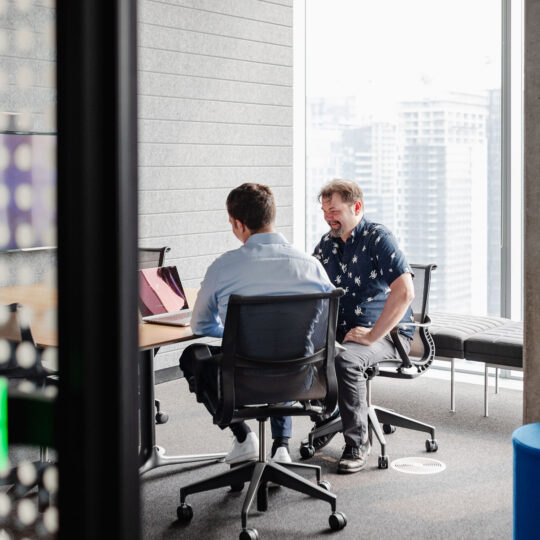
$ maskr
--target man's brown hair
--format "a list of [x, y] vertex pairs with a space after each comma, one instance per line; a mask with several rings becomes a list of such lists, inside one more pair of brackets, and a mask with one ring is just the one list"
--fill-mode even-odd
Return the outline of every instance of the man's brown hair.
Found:
[[273, 194], [269, 187], [255, 183], [245, 183], [229, 192], [226, 203], [227, 209], [230, 216], [240, 221], [247, 226], [249, 230], [255, 232], [270, 225], [274, 222], [276, 214], [276, 207]]
[[321, 188], [318, 197], [319, 201], [327, 198], [331, 198], [334, 193], [338, 193], [346, 204], [352, 204], [357, 201], [360, 201], [363, 208], [363, 193], [359, 185], [352, 181], [344, 179], [334, 179]]

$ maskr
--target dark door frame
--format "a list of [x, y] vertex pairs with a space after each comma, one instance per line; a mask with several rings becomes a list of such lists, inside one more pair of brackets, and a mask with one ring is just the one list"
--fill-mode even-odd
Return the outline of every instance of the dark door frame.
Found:
[[57, 0], [58, 134], [58, 261], [60, 386], [56, 436], [59, 458], [59, 537], [89, 539], [104, 537], [135, 540], [140, 537], [140, 513], [138, 468], [137, 335], [137, 123], [136, 0], [95, 0], [87, 1]]

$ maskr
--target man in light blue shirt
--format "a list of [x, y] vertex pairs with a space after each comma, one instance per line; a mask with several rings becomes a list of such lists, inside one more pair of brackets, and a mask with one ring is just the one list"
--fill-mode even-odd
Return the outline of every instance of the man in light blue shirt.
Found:
[[[191, 325], [195, 334], [221, 338], [230, 294], [251, 295], [276, 295], [299, 294], [328, 291], [334, 288], [320, 262], [316, 259], [294, 248], [274, 227], [276, 208], [273, 194], [267, 186], [248, 182], [231, 191], [227, 199], [227, 208], [233, 233], [244, 244], [240, 248], [224, 253], [210, 265], [203, 281], [193, 310]], [[245, 422], [229, 425], [235, 436], [234, 447], [224, 460], [230, 464], [258, 459], [258, 439]], [[271, 457], [276, 461], [291, 462], [288, 450], [288, 441], [292, 433], [291, 417], [271, 418], [272, 435], [274, 440]], [[217, 368], [208, 365], [209, 372], [204, 375], [205, 388], [208, 399], [205, 405], [212, 414], [217, 405]], [[191, 346], [185, 350], [180, 360], [180, 366], [192, 389], [195, 357]], [[208, 346], [212, 354], [219, 353], [219, 348]]]

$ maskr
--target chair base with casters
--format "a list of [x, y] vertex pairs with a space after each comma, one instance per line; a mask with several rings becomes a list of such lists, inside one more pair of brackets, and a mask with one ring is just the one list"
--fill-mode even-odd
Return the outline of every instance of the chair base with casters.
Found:
[[[239, 536], [240, 540], [257, 540], [259, 536], [257, 530], [247, 527], [248, 512], [256, 496], [257, 500], [257, 511], [264, 511], [268, 510], [267, 487], [268, 482], [272, 482], [329, 503], [332, 512], [329, 518], [329, 525], [332, 530], [339, 530], [345, 528], [347, 521], [345, 514], [336, 511], [336, 495], [330, 492], [330, 484], [321, 479], [321, 467], [299, 463], [280, 463], [267, 461], [266, 456], [265, 425], [266, 419], [259, 419], [259, 461], [246, 462], [211, 478], [193, 483], [180, 489], [180, 505], [177, 509], [177, 516], [180, 521], [187, 522], [193, 518], [193, 508], [185, 502], [188, 495], [229, 486], [235, 491], [241, 491], [244, 483], [250, 482], [241, 513], [241, 520], [242, 530]], [[315, 472], [317, 484], [300, 476], [298, 472]]]
[[[435, 435], [435, 427], [414, 419], [397, 413], [391, 410], [372, 404], [368, 402], [368, 429], [370, 444], [373, 442], [373, 434], [374, 432], [381, 448], [381, 452], [378, 458], [378, 467], [381, 469], [388, 469], [389, 461], [386, 451], [386, 440], [384, 434], [390, 434], [395, 432], [396, 426], [421, 432], [429, 433], [431, 438], [425, 441], [425, 447], [427, 452], [437, 452], [438, 446]], [[341, 417], [339, 416], [322, 426], [313, 428], [309, 434], [307, 440], [302, 441], [300, 448], [300, 453], [303, 459], [308, 459], [314, 456], [315, 450], [316, 439], [335, 434], [343, 431]], [[322, 449], [326, 444], [319, 444], [317, 448]], [[369, 381], [368, 379], [368, 396], [369, 394]]]

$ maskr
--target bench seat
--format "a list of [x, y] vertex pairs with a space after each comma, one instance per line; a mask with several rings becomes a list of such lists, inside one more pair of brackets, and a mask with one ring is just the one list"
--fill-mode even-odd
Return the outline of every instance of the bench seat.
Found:
[[[464, 359], [482, 362], [485, 364], [484, 390], [484, 415], [488, 417], [488, 371], [490, 367], [521, 370], [523, 366], [523, 324], [506, 318], [456, 314], [450, 313], [435, 312], [430, 314], [432, 321], [430, 331], [435, 343], [435, 354], [437, 359], [450, 360], [451, 364], [451, 410], [455, 412], [455, 396], [454, 359]], [[498, 369], [496, 369], [495, 389], [498, 393]]]

